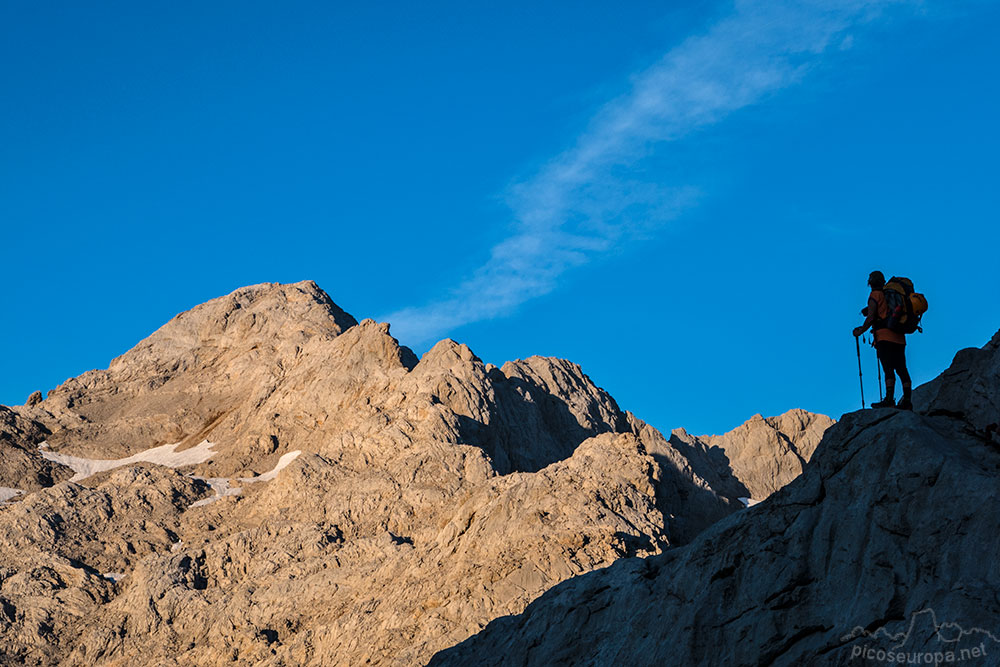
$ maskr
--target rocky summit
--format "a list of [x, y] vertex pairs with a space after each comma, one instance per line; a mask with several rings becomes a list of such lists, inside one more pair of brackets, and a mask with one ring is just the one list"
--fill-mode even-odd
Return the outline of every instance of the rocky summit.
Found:
[[994, 582], [995, 514], [976, 512], [988, 485], [995, 485], [992, 455], [955, 414], [965, 407], [976, 420], [996, 405], [995, 380], [984, 376], [975, 404], [966, 406], [952, 383], [969, 381], [970, 372], [942, 380], [927, 399], [938, 416], [874, 412], [850, 416], [842, 423], [802, 411], [752, 420], [724, 436], [692, 436], [679, 429], [667, 437], [625, 410], [571, 361], [540, 357], [486, 365], [465, 345], [444, 339], [419, 358], [390, 335], [389, 324], [352, 318], [313, 282], [249, 286], [181, 313], [102, 370], [90, 371], [13, 408], [0, 405], [0, 663], [36, 665], [401, 665], [563, 661], [679, 664], [697, 655], [726, 656], [747, 664], [752, 646], [766, 646], [776, 660], [832, 649], [835, 633], [897, 619], [924, 602], [949, 618], [978, 619], [997, 604], [985, 584]]
[[[914, 392], [915, 412], [884, 409], [852, 412], [826, 430], [801, 475], [752, 508], [725, 517], [686, 544], [643, 559], [629, 558], [554, 586], [520, 613], [497, 619], [472, 638], [435, 656], [432, 665], [848, 665], [925, 664], [1000, 665], [1000, 512], [996, 507], [1000, 473], [1000, 332], [983, 348], [960, 351], [948, 371]], [[735, 458], [733, 474], [743, 474], [748, 488], [762, 483], [757, 474], [784, 466], [776, 461], [742, 464]], [[768, 433], [739, 439], [736, 450], [753, 449]]]

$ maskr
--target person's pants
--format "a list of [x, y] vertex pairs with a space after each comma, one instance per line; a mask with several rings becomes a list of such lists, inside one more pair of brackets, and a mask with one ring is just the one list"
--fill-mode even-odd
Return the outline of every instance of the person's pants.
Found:
[[888, 341], [877, 341], [876, 346], [877, 353], [885, 374], [886, 392], [888, 398], [894, 398], [895, 375], [898, 375], [903, 388], [903, 396], [908, 399], [910, 394], [911, 380], [906, 367], [905, 354], [905, 345]]

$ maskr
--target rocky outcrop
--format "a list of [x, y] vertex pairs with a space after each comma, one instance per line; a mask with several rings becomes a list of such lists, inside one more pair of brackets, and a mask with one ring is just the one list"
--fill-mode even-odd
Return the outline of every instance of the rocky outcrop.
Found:
[[279, 385], [285, 373], [310, 341], [331, 340], [357, 322], [338, 308], [315, 283], [308, 281], [291, 285], [264, 284], [244, 288], [181, 313], [128, 352], [112, 361], [108, 369], [91, 371], [71, 379], [50, 392], [44, 401], [24, 408], [25, 415], [45, 424], [53, 433], [47, 438], [51, 447], [82, 456], [117, 459], [149, 446], [191, 439], [192, 443], [200, 441], [199, 435], [214, 430], [237, 406], [257, 403]]
[[[633, 436], [608, 434], [585, 442], [571, 458], [535, 473], [497, 477], [456, 499], [452, 512], [439, 511], [433, 523], [400, 516], [381, 526], [369, 518], [392, 510], [375, 480], [360, 480], [357, 492], [338, 482], [337, 467], [319, 457], [302, 457], [272, 484], [223, 515], [240, 523], [238, 530], [209, 521], [221, 535], [205, 541], [197, 530], [180, 529], [181, 549], [146, 559], [127, 576], [125, 593], [104, 606], [78, 640], [68, 665], [138, 653], [167, 662], [175, 657], [178, 645], [193, 647], [182, 655], [187, 664], [213, 663], [220, 656], [237, 656], [242, 663], [271, 660], [279, 664], [358, 664], [366, 661], [420, 664], [435, 651], [465, 638], [499, 615], [519, 612], [539, 592], [564, 579], [627, 556], [657, 553], [665, 547], [663, 520], [656, 508], [656, 465]], [[360, 509], [365, 502], [375, 505], [369, 513]], [[296, 510], [310, 496], [316, 501]]]
[[121, 468], [93, 487], [64, 483], [27, 495], [24, 500], [0, 510], [0, 604], [0, 664], [57, 664], [68, 654], [101, 605], [113, 600], [119, 588], [114, 582], [152, 553], [168, 551], [176, 539], [180, 516], [191, 503], [208, 492], [207, 485], [161, 466]]
[[[388, 324], [353, 320], [313, 283], [247, 287], [179, 315], [108, 367], [67, 381], [42, 400], [7, 410], [6, 429], [38, 483], [0, 509], [0, 661], [45, 665], [121, 664], [137, 657], [152, 664], [416, 664], [475, 633], [499, 616], [516, 614], [558, 582], [629, 557], [652, 556], [688, 541], [717, 521], [741, 509], [742, 480], [758, 475], [704, 460], [723, 450], [739, 461], [766, 454], [768, 442], [805, 457], [820, 419], [804, 413], [795, 429], [784, 416], [768, 424], [758, 444], [740, 449], [740, 433], [680, 446], [621, 408], [576, 365], [564, 360], [534, 357], [497, 366], [485, 364], [464, 344], [443, 340], [419, 359], [390, 335]], [[761, 473], [774, 486], [784, 478]]]
[[699, 462], [705, 478], [719, 481], [712, 487], [723, 489], [728, 493], [758, 501], [763, 500], [801, 474], [804, 465], [808, 462], [824, 433], [835, 422], [831, 418], [794, 408], [780, 416], [765, 418], [758, 414], [740, 426], [723, 435], [703, 436], [692, 436], [682, 429], [676, 429], [671, 434], [670, 443], [693, 461]]
[[[43, 441], [50, 431], [41, 424], [25, 417], [18, 412], [0, 404], [0, 487], [23, 493], [43, 488], [70, 477], [72, 473], [68, 468], [44, 459], [37, 449], [37, 443]], [[8, 499], [0, 496], [0, 502]]]
[[964, 422], [981, 433], [990, 425], [1000, 423], [1000, 332], [998, 332], [984, 348], [967, 348], [958, 352], [948, 370], [934, 380], [914, 390], [913, 400], [915, 409], [928, 414], [949, 415]]
[[993, 508], [1000, 471], [1000, 451], [975, 428], [998, 402], [997, 371], [1000, 355], [996, 337], [983, 350], [959, 353], [952, 367], [922, 390], [926, 414], [889, 410], [852, 412], [827, 430], [802, 475], [760, 504], [722, 520], [685, 546], [643, 559], [627, 559], [555, 586], [518, 615], [498, 619], [476, 636], [435, 656], [431, 665], [616, 665], [620, 664], [831, 665], [921, 661], [925, 664], [1000, 664], [1000, 601], [1000, 573], [993, 558], [1000, 529], [1000, 513]]

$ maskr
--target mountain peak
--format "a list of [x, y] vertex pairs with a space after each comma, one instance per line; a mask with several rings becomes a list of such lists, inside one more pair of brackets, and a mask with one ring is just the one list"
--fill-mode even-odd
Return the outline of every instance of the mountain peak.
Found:
[[174, 443], [204, 431], [246, 398], [269, 390], [296, 364], [309, 343], [333, 340], [358, 324], [356, 320], [338, 306], [313, 280], [289, 284], [265, 283], [243, 287], [178, 314], [130, 350], [113, 360], [107, 369], [90, 371], [69, 380], [50, 392], [47, 398], [31, 407], [38, 415], [54, 420], [50, 444], [57, 448], [65, 443], [86, 443], [103, 451], [104, 456], [122, 456], [155, 444]]
[[288, 334], [327, 335], [334, 336], [357, 324], [357, 320], [343, 310], [312, 280], [289, 284], [265, 283], [240, 288], [227, 295], [213, 299], [179, 314], [153, 334], [148, 340], [173, 339], [190, 344], [208, 343], [215, 344], [238, 343], [241, 336], [256, 342], [282, 338]]

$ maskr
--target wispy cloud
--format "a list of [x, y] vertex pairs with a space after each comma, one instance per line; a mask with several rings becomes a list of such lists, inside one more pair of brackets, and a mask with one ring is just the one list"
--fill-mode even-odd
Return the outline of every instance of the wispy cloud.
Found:
[[550, 160], [535, 175], [513, 186], [506, 200], [513, 214], [512, 235], [492, 248], [488, 261], [448, 294], [424, 306], [404, 309], [386, 316], [397, 336], [413, 344], [427, 342], [461, 325], [509, 314], [521, 303], [553, 291], [562, 275], [634, 240], [646, 237], [698, 202], [699, 192], [691, 186], [665, 185], [644, 180], [639, 168], [645, 157], [669, 143], [722, 120], [726, 116], [798, 81], [828, 52], [851, 46], [852, 31], [880, 15], [888, 6], [914, 3], [903, 0], [802, 0], [797, 2], [737, 0], [731, 13], [699, 35], [692, 36], [668, 52], [660, 61], [633, 77], [628, 92], [599, 109], [575, 144]]

